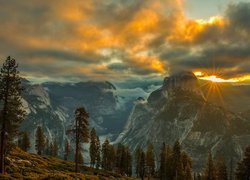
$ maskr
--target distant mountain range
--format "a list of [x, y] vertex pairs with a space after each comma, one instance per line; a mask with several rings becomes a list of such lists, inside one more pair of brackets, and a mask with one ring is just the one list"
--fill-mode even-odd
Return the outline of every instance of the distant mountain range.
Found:
[[65, 133], [74, 119], [74, 112], [77, 107], [84, 106], [90, 115], [90, 127], [94, 127], [99, 135], [108, 136], [111, 140], [117, 137], [126, 122], [133, 105], [133, 101], [125, 99], [116, 95], [116, 87], [108, 82], [86, 82], [71, 84], [73, 83], [53, 83], [33, 84], [23, 79], [24, 90], [23, 97], [23, 105], [27, 112], [27, 116], [21, 127], [21, 131], [28, 131], [30, 135], [32, 144], [31, 151], [34, 151], [35, 137], [35, 132], [38, 125], [42, 126], [46, 135], [51, 142], [55, 137], [59, 143], [60, 149], [62, 154], [64, 139], [66, 138], [71, 139]]
[[[208, 87], [204, 86], [205, 82], [199, 81], [191, 72], [182, 72], [163, 79], [163, 83], [159, 87], [159, 81], [152, 83], [148, 81], [129, 84], [122, 84], [115, 85], [109, 82], [97, 82], [61, 83], [50, 82], [39, 84], [34, 84], [24, 79], [22, 84], [25, 88], [23, 95], [23, 105], [27, 112], [27, 119], [22, 123], [21, 130], [29, 132], [32, 144], [31, 152], [34, 152], [35, 136], [35, 132], [38, 125], [42, 126], [46, 135], [51, 142], [55, 137], [59, 143], [60, 149], [59, 154], [63, 154], [64, 138], [71, 139], [66, 135], [66, 131], [74, 119], [74, 112], [77, 107], [84, 106], [90, 114], [90, 126], [95, 128], [102, 141], [107, 137], [115, 143], [123, 143], [129, 145], [133, 152], [138, 144], [146, 148], [148, 143], [153, 143], [157, 154], [163, 141], [172, 145], [178, 138], [183, 148], [192, 156], [195, 170], [200, 170], [203, 164], [209, 150], [211, 150], [214, 156], [221, 154], [225, 155], [228, 160], [233, 159], [234, 162], [240, 158], [246, 145], [250, 144], [250, 111], [245, 111], [249, 109], [250, 90], [250, 86], [236, 86], [221, 84], [221, 94], [212, 94], [208, 99], [207, 95]], [[223, 96], [223, 104], [221, 101], [221, 96]]]

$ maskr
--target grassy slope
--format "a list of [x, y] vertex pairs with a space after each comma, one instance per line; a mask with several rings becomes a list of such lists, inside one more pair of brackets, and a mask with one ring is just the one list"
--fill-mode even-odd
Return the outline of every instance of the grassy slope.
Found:
[[100, 180], [118, 179], [122, 180], [129, 179], [133, 179], [131, 178], [123, 177], [114, 173], [101, 170], [96, 170], [92, 168], [84, 166], [80, 166], [80, 173], [74, 173], [74, 162], [66, 161], [59, 159], [47, 156], [41, 156], [24, 152], [18, 148], [15, 148], [10, 154], [7, 158], [7, 164], [6, 168], [7, 174], [3, 176], [0, 175], [0, 179], [56, 179], [64, 180], [72, 179], [95, 180], [102, 179]]

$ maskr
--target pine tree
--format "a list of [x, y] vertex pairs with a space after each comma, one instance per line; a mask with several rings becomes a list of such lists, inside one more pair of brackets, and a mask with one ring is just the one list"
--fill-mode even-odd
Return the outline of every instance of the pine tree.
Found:
[[54, 139], [52, 147], [52, 154], [51, 154], [53, 157], [57, 157], [58, 155], [58, 145], [56, 139]]
[[40, 155], [43, 153], [45, 142], [45, 138], [43, 130], [41, 126], [38, 126], [36, 132], [36, 142], [35, 147], [37, 151], [37, 154]]
[[90, 159], [90, 163], [93, 168], [95, 166], [97, 157], [96, 158], [97, 154], [97, 137], [96, 132], [94, 128], [92, 128], [90, 135], [90, 145], [89, 149]]
[[28, 151], [30, 147], [30, 143], [28, 133], [26, 132], [25, 131], [22, 135], [21, 144], [20, 145], [21, 149], [25, 151], [26, 153]]
[[192, 179], [192, 160], [188, 155], [187, 153], [183, 151], [181, 154], [181, 158], [182, 166], [184, 173], [184, 179], [187, 180]]
[[185, 171], [184, 176], [184, 180], [192, 180], [192, 170], [189, 163], [188, 163], [184, 170]]
[[99, 169], [101, 165], [101, 147], [99, 138], [97, 135], [97, 141], [96, 145], [97, 149], [96, 160], [96, 169]]
[[248, 146], [245, 151], [244, 156], [244, 157], [238, 164], [236, 171], [236, 179], [239, 180], [249, 180], [250, 178], [250, 146]]
[[0, 76], [0, 103], [2, 104], [0, 112], [0, 123], [1, 127], [0, 134], [0, 173], [4, 173], [5, 169], [4, 164], [5, 166], [5, 157], [10, 150], [10, 145], [14, 137], [18, 134], [18, 130], [20, 123], [24, 120], [25, 116], [25, 112], [22, 106], [21, 97], [21, 90], [22, 92], [21, 84], [21, 80], [19, 76], [19, 71], [17, 70], [18, 66], [15, 59], [14, 59], [9, 56], [5, 61], [2, 66]]
[[107, 138], [104, 143], [102, 145], [102, 161], [101, 165], [102, 163], [102, 168], [106, 170], [110, 169], [109, 168], [109, 161], [111, 161], [107, 158], [109, 158], [109, 144], [110, 146], [109, 141]]
[[225, 162], [224, 158], [223, 157], [219, 157], [217, 160], [216, 165], [216, 175], [218, 180], [228, 180], [227, 168]]
[[109, 144], [108, 149], [108, 160], [109, 158], [108, 164], [108, 168], [106, 168], [110, 171], [112, 171], [115, 166], [116, 162], [116, 153], [115, 149], [113, 145]]
[[45, 145], [45, 146], [44, 150], [45, 148], [44, 152], [45, 150], [45, 155], [50, 155], [50, 144], [48, 139], [46, 136]]
[[140, 167], [141, 163], [140, 165], [141, 160], [141, 156], [142, 150], [140, 146], [137, 146], [135, 154], [135, 159], [136, 169], [136, 173], [137, 177], [140, 177]]
[[145, 154], [143, 150], [141, 153], [140, 164], [140, 168], [139, 170], [140, 178], [143, 180], [145, 176], [146, 171], [145, 173], [146, 166], [145, 168], [146, 165]]
[[125, 171], [126, 175], [131, 177], [132, 175], [132, 156], [128, 147], [125, 148], [126, 156], [126, 170]]
[[166, 148], [166, 155], [164, 156], [166, 156], [165, 160], [166, 162], [165, 169], [166, 167], [165, 172], [165, 177], [169, 179], [173, 179], [175, 174], [175, 170], [173, 168], [173, 151], [171, 147], [172, 146], [167, 145]]
[[117, 146], [116, 155], [116, 172], [123, 175], [125, 171], [125, 151], [124, 147], [120, 142]]
[[53, 146], [53, 142], [50, 142], [49, 147], [49, 154], [47, 155], [53, 156], [53, 151], [54, 147]]
[[66, 162], [69, 158], [70, 153], [71, 149], [70, 150], [70, 145], [67, 139], [65, 139], [64, 148], [64, 160], [66, 160]]
[[80, 151], [78, 155], [78, 159], [77, 159], [79, 164], [82, 164], [83, 166], [84, 162], [84, 161], [81, 151]]
[[160, 178], [161, 180], [165, 180], [166, 178], [166, 147], [165, 143], [163, 143], [161, 148], [160, 157], [160, 168], [159, 172]]
[[68, 133], [72, 133], [74, 135], [75, 145], [75, 171], [77, 174], [78, 170], [78, 160], [81, 147], [80, 149], [80, 147], [81, 143], [88, 142], [89, 138], [89, 131], [88, 129], [89, 123], [88, 121], [89, 115], [86, 111], [84, 107], [80, 107], [76, 109], [75, 114], [75, 121], [72, 129], [68, 130]]
[[211, 152], [209, 152], [208, 157], [206, 164], [205, 171], [204, 169], [204, 174], [205, 180], [214, 180], [216, 179], [215, 172], [214, 163], [213, 161]]
[[149, 178], [153, 176], [154, 176], [155, 170], [155, 160], [154, 153], [154, 149], [152, 144], [149, 144], [146, 151], [146, 161], [147, 175]]
[[174, 176], [176, 180], [180, 179], [181, 180], [183, 179], [183, 173], [184, 175], [183, 168], [181, 160], [181, 149], [179, 141], [176, 141], [173, 147], [173, 168], [175, 171], [175, 176]]

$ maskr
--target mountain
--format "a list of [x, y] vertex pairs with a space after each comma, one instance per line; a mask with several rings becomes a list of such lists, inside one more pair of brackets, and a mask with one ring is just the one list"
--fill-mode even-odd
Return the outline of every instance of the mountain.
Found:
[[35, 152], [35, 132], [38, 125], [42, 126], [48, 139], [52, 141], [55, 137], [59, 143], [60, 149], [60, 154], [62, 154], [64, 141], [65, 138], [71, 139], [65, 133], [74, 119], [74, 113], [76, 108], [80, 106], [84, 106], [90, 115], [90, 127], [95, 127], [99, 136], [109, 136], [111, 139], [116, 137], [123, 127], [127, 119], [133, 104], [133, 102], [125, 99], [116, 95], [117, 88], [109, 82], [93, 82], [67, 83], [52, 83], [54, 82], [39, 84], [33, 84], [26, 80], [23, 80], [24, 91], [22, 96], [23, 105], [27, 113], [27, 116], [21, 126], [21, 131], [28, 131], [30, 135], [32, 147], [31, 152]]
[[136, 100], [133, 108], [125, 127], [116, 140], [116, 143], [121, 143], [129, 145], [133, 152], [138, 144], [145, 148], [148, 143], [152, 143], [156, 150], [157, 155], [163, 142], [171, 145], [178, 139], [182, 146], [193, 158], [193, 166], [195, 170], [200, 171], [210, 149], [214, 156], [220, 155], [224, 155], [227, 160], [233, 159], [234, 163], [241, 157], [245, 148], [250, 142], [250, 122], [241, 116], [211, 102], [207, 101], [200, 86], [200, 82], [192, 72], [181, 72], [164, 79], [163, 85], [158, 89], [152, 92], [146, 100], [140, 98]]

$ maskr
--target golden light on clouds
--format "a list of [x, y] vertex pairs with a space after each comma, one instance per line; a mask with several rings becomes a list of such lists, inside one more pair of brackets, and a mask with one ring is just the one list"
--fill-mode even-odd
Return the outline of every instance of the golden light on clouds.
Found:
[[207, 74], [200, 71], [195, 71], [193, 72], [195, 76], [199, 79], [209, 81], [220, 83], [235, 83], [249, 81], [250, 79], [250, 75], [245, 75], [238, 77], [226, 79], [223, 78], [218, 76], [219, 75], [207, 75]]
[[209, 20], [199, 19], [195, 20], [191, 19], [192, 20], [188, 19], [182, 18], [184, 19], [179, 19], [180, 21], [178, 26], [173, 29], [173, 33], [168, 37], [169, 40], [179, 42], [193, 42], [195, 39], [197, 35], [205, 30], [205, 29], [210, 27], [213, 26], [223, 27], [225, 25], [225, 21], [223, 17], [219, 16], [213, 16], [208, 19]]
[[[208, 18], [211, 14], [204, 16], [198, 16], [206, 19], [195, 19], [185, 13], [185, 0], [163, 0], [157, 1], [153, 0], [141, 1], [143, 0], [127, 1], [108, 0], [104, 1], [92, 0], [79, 1], [75, 0], [49, 1], [45, 0], [34, 3], [27, 3], [14, 0], [15, 3], [2, 2], [0, 7], [0, 11], [3, 15], [0, 19], [0, 23], [4, 29], [0, 30], [0, 50], [2, 57], [12, 55], [21, 60], [25, 70], [35, 76], [42, 72], [46, 76], [49, 68], [52, 77], [56, 75], [55, 71], [61, 72], [57, 64], [67, 65], [72, 63], [64, 77], [75, 76], [84, 78], [89, 75], [112, 79], [121, 76], [145, 76], [166, 75], [166, 71], [172, 72], [183, 69], [188, 71], [197, 70], [196, 74], [198, 78], [214, 82], [237, 82], [250, 81], [250, 73], [249, 32], [248, 19], [240, 18], [247, 16], [247, 4], [233, 4], [222, 14]], [[221, 68], [221, 73], [216, 72], [204, 73], [212, 68], [214, 64]], [[113, 62], [114, 58], [120, 61]], [[36, 72], [33, 67], [37, 67]], [[228, 76], [220, 76], [226, 74]]]

